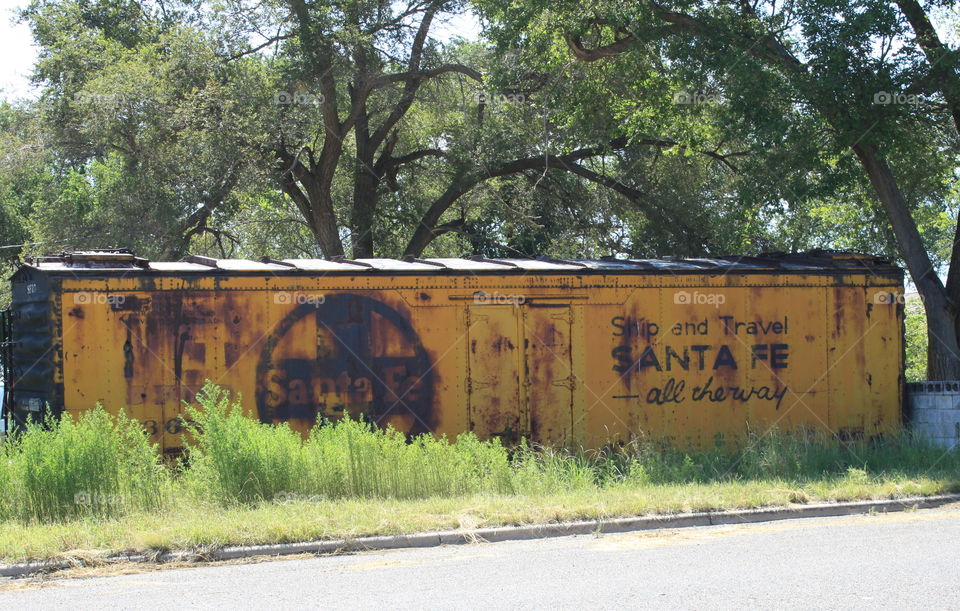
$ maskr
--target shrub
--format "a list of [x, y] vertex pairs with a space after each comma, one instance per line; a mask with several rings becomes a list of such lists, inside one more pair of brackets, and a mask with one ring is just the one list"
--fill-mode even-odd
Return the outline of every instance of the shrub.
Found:
[[228, 391], [209, 383], [197, 395], [198, 406], [186, 405], [186, 411], [190, 419], [186, 421], [186, 428], [193, 440], [185, 443], [189, 465], [183, 471], [183, 478], [189, 488], [213, 500], [245, 502], [271, 500], [281, 493], [300, 489], [305, 478], [303, 448], [301, 437], [286, 425], [267, 425], [244, 415], [239, 402], [231, 403]]

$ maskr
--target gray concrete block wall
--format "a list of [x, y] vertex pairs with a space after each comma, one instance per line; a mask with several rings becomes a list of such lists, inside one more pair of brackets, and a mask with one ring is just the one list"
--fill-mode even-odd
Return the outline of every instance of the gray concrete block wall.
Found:
[[960, 445], [960, 381], [942, 381], [938, 382], [927, 382], [907, 383], [906, 388], [907, 409], [912, 428], [925, 436], [938, 445], [947, 448], [952, 448]]

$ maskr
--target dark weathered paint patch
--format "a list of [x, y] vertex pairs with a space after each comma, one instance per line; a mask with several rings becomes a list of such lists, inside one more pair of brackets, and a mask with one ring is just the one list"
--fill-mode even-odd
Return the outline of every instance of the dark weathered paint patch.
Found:
[[117, 295], [107, 301], [114, 312], [136, 312], [149, 310], [150, 304], [150, 299], [141, 297], [134, 295]]
[[[429, 432], [434, 423], [434, 381], [430, 359], [418, 336], [405, 316], [382, 301], [358, 294], [327, 295], [322, 304], [304, 303], [295, 306], [266, 339], [257, 365], [257, 409], [262, 422], [273, 422], [298, 419], [314, 422], [319, 418], [335, 418], [347, 413], [357, 415], [361, 413], [376, 422], [392, 415], [414, 415], [411, 433]], [[315, 358], [287, 358], [278, 352], [278, 347], [296, 324], [311, 316], [315, 317], [317, 331], [328, 331], [334, 338], [333, 353], [318, 353]], [[374, 314], [378, 319], [375, 324], [390, 326], [390, 336], [399, 338], [399, 343], [387, 346], [388, 354], [373, 354], [372, 349], [372, 318]], [[332, 395], [338, 398], [334, 404], [320, 402], [319, 397]]]

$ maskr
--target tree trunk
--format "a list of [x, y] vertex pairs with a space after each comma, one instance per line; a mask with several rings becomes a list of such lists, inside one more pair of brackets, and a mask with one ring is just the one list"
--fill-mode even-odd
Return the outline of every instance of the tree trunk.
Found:
[[355, 131], [357, 157], [354, 172], [354, 188], [351, 221], [351, 245], [353, 258], [370, 258], [374, 256], [374, 246], [376, 239], [374, 226], [380, 180], [375, 168], [374, 153], [374, 145], [370, 138], [365, 108], [357, 120]]
[[308, 179], [302, 181], [305, 191], [309, 215], [308, 218], [309, 224], [316, 238], [317, 243], [325, 257], [343, 256], [344, 252], [342, 242], [339, 235], [337, 219], [335, 214], [331, 192], [331, 179], [323, 179], [322, 171], [319, 177], [310, 175]]
[[[925, 11], [917, 0], [896, 0], [899, 7], [910, 23], [915, 34], [917, 42], [924, 52], [930, 66], [930, 73], [946, 101], [952, 116], [957, 133], [960, 134], [960, 76], [957, 71], [957, 55], [943, 44]], [[946, 285], [947, 298], [951, 304], [960, 304], [960, 217], [957, 226], [951, 254], [951, 258]], [[932, 353], [929, 361], [931, 371], [934, 367]], [[933, 344], [933, 331], [929, 328], [928, 333]], [[960, 324], [954, 315], [955, 324], [960, 331]], [[938, 361], [936, 367], [941, 367]]]
[[337, 221], [333, 211], [333, 203], [328, 191], [316, 199], [310, 198], [313, 205], [313, 215], [310, 221], [310, 225], [322, 252], [326, 258], [344, 255], [343, 246], [337, 228]]
[[376, 241], [374, 224], [378, 198], [378, 192], [379, 182], [365, 170], [358, 170], [355, 177], [353, 211], [351, 222], [351, 245], [353, 258], [370, 258], [375, 256], [374, 245]]
[[853, 147], [882, 203], [896, 236], [900, 254], [922, 299], [927, 316], [929, 344], [928, 349], [928, 380], [960, 380], [960, 345], [957, 338], [957, 320], [943, 284], [936, 272], [923, 244], [917, 227], [889, 166], [872, 144], [860, 142]]
[[305, 190], [309, 205], [309, 219], [311, 228], [325, 257], [343, 256], [344, 252], [338, 229], [339, 225], [336, 216], [332, 194], [332, 186], [339, 154], [334, 155], [327, 149], [336, 147], [328, 147], [329, 138], [324, 143], [324, 149], [318, 164], [301, 173], [300, 181]]

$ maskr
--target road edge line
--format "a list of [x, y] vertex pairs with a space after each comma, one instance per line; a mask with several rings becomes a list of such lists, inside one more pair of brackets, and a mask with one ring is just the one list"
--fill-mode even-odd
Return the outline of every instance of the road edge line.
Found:
[[[232, 546], [208, 551], [198, 550], [180, 550], [157, 555], [141, 553], [112, 555], [104, 560], [105, 565], [123, 562], [147, 563], [154, 562], [161, 564], [176, 561], [225, 561], [261, 556], [280, 556], [302, 554], [318, 555], [394, 549], [422, 548], [483, 542], [498, 542], [539, 539], [563, 536], [614, 533], [672, 528], [750, 523], [809, 517], [826, 517], [932, 508], [960, 501], [960, 494], [940, 495], [827, 503], [803, 504], [755, 509], [696, 512], [515, 526], [507, 526], [332, 540], [245, 546]], [[0, 577], [17, 578], [37, 573], [50, 572], [83, 566], [81, 561], [56, 560], [13, 564], [0, 564]]]

